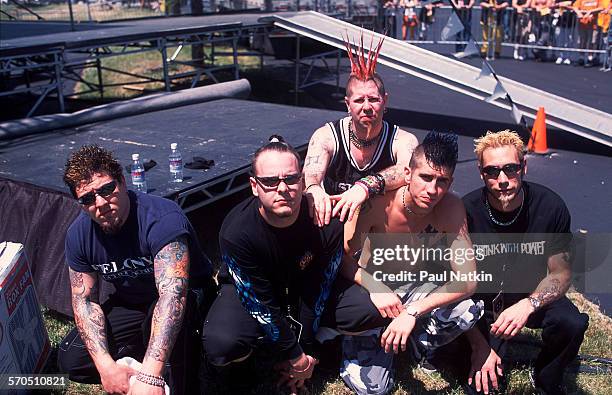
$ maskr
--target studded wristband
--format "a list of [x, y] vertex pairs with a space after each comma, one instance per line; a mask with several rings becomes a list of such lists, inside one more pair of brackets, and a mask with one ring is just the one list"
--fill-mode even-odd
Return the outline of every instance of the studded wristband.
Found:
[[160, 376], [156, 376], [141, 372], [139, 372], [136, 377], [136, 379], [146, 384], [158, 387], [162, 387], [163, 388], [166, 384], [164, 378]]

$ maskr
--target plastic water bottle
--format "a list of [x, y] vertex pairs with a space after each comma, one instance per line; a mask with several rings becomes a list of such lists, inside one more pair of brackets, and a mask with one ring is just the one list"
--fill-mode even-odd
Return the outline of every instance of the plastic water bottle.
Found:
[[144, 165], [140, 159], [139, 154], [135, 153], [136, 154], [132, 154], [131, 174], [132, 182], [133, 186], [136, 191], [140, 191], [146, 193], [147, 193], [147, 186]]
[[179, 183], [183, 181], [183, 170], [182, 157], [180, 153], [177, 148], [177, 143], [171, 143], [171, 152], [168, 158], [169, 158], [170, 181]]

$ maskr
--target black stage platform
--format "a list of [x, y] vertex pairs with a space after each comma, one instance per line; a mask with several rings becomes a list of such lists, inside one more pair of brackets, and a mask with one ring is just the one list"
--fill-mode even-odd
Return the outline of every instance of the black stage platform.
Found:
[[[233, 26], [254, 26], [259, 25], [258, 19], [271, 13], [246, 13], [244, 14], [225, 14], [202, 16], [187, 16], [154, 18], [103, 23], [94, 23], [80, 24], [74, 32], [69, 31], [69, 25], [58, 23], [22, 22], [4, 21], [0, 24], [0, 55], [7, 49], [19, 49], [23, 50], [33, 45], [51, 47], [56, 46], [79, 47], [88, 42], [110, 42], [121, 41], [128, 37], [135, 39], [145, 39], [149, 36], [157, 37], [163, 32], [180, 30], [181, 31], [198, 30], [206, 28], [213, 28], [221, 31], [222, 25]], [[43, 26], [48, 26], [47, 30]]]
[[[154, 160], [158, 165], [146, 172], [150, 194], [174, 198], [180, 193], [185, 194], [233, 173], [244, 170], [250, 163], [250, 155], [266, 141], [271, 134], [282, 134], [295, 148], [305, 148], [313, 131], [327, 121], [335, 118], [336, 112], [316, 109], [300, 108], [232, 99], [219, 100], [78, 127], [53, 133], [46, 133], [0, 143], [0, 152], [2, 159], [0, 176], [22, 182], [29, 183], [58, 191], [66, 191], [62, 181], [62, 169], [70, 151], [83, 145], [95, 143], [111, 149], [122, 163], [129, 165], [132, 153], [139, 153], [141, 157]], [[178, 185], [169, 182], [167, 159], [171, 142], [177, 142], [186, 163], [196, 156], [214, 160], [216, 164], [209, 170], [195, 170], [185, 169], [185, 181]]]

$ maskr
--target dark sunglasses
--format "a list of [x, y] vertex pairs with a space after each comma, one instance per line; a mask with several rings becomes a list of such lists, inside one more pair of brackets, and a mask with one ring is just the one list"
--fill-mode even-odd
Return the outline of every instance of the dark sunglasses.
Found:
[[522, 164], [510, 163], [512, 164], [507, 164], [501, 167], [493, 166], [487, 166], [481, 169], [483, 173], [490, 177], [497, 178], [502, 171], [508, 176], [514, 176], [522, 170]]
[[262, 177], [254, 176], [257, 182], [259, 182], [263, 187], [272, 188], [278, 187], [278, 186], [282, 180], [288, 185], [294, 185], [301, 181], [302, 174], [291, 174], [284, 177]]
[[88, 206], [94, 203], [96, 199], [96, 194], [104, 198], [105, 198], [112, 194], [115, 190], [116, 186], [116, 181], [113, 180], [108, 183], [103, 185], [99, 188], [89, 192], [76, 199], [79, 204]]

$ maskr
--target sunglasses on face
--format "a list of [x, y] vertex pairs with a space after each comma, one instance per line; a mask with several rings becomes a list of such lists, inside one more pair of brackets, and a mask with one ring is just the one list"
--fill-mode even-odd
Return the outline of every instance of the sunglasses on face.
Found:
[[96, 201], [96, 194], [104, 198], [105, 198], [112, 194], [115, 190], [116, 186], [116, 181], [113, 180], [108, 183], [103, 185], [99, 188], [89, 192], [85, 194], [78, 198], [77, 197], [77, 202], [82, 205], [88, 206], [92, 204]]
[[259, 182], [263, 187], [270, 188], [277, 188], [281, 181], [284, 181], [288, 185], [294, 185], [301, 181], [302, 174], [297, 174], [291, 174], [284, 177], [262, 177], [254, 176], [257, 182]]
[[520, 172], [522, 168], [522, 164], [510, 163], [512, 164], [507, 164], [501, 167], [493, 166], [487, 166], [482, 168], [482, 172], [489, 177], [498, 178], [499, 174], [503, 171], [506, 176], [514, 176]]

